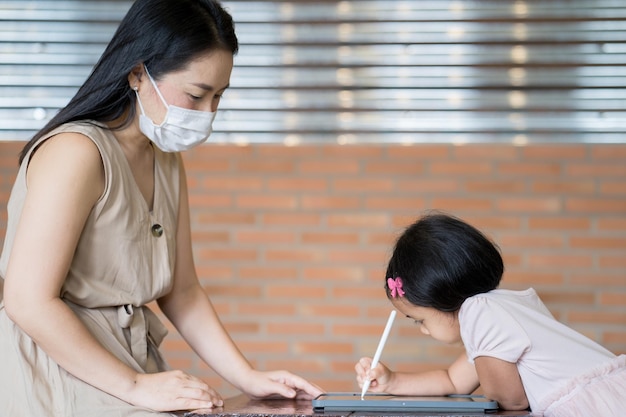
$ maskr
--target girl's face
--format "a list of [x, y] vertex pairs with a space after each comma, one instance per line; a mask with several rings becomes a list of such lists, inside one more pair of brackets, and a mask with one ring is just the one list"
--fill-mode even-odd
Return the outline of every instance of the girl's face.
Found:
[[443, 312], [430, 307], [426, 307], [416, 306], [410, 303], [403, 297], [391, 298], [391, 301], [394, 306], [400, 313], [413, 320], [419, 325], [422, 333], [430, 336], [436, 340], [450, 344], [456, 343], [461, 341], [460, 329], [457, 313]]

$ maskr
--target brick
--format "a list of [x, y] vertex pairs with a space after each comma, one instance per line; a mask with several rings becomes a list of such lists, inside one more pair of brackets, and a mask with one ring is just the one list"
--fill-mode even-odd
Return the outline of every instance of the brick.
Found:
[[498, 174], [505, 177], [512, 176], [522, 178], [529, 178], [538, 177], [547, 178], [559, 176], [562, 169], [560, 163], [542, 162], [532, 162], [527, 161], [523, 162], [509, 162], [499, 163], [497, 169]]
[[337, 160], [333, 159], [328, 159], [326, 160], [316, 160], [312, 161], [308, 160], [302, 161], [299, 165], [299, 172], [303, 174], [316, 174], [321, 175], [344, 174], [357, 174], [360, 170], [359, 162], [352, 159], [341, 159]]
[[[600, 294], [600, 303], [603, 305], [623, 307], [626, 306], [626, 291], [622, 292], [605, 292]], [[625, 279], [626, 282], [626, 276]]]
[[425, 169], [425, 164], [421, 161], [416, 162], [412, 161], [400, 161], [394, 160], [392, 161], [368, 161], [363, 168], [363, 173], [370, 175], [374, 174], [378, 175], [387, 176], [394, 178], [398, 177], [402, 178], [407, 176], [411, 176], [413, 177], [424, 173]]
[[580, 237], [574, 236], [570, 238], [570, 247], [578, 249], [605, 249], [622, 250], [626, 250], [626, 237], [622, 238], [614, 237], [586, 237], [588, 236]]
[[626, 284], [626, 275], [623, 271], [615, 273], [609, 271], [605, 271], [601, 273], [583, 272], [575, 272], [570, 274], [570, 282], [573, 284], [583, 284], [593, 286], [597, 288], [599, 286], [607, 286], [605, 287], [619, 286], [624, 287]]
[[602, 195], [614, 195], [621, 196], [626, 195], [626, 181], [606, 181], [599, 185], [600, 190], [599, 190]]
[[594, 160], [598, 160], [599, 163], [603, 163], [603, 160], [617, 160], [622, 161], [626, 160], [626, 147], [624, 144], [614, 145], [600, 145], [602, 144], [591, 147], [591, 153]]
[[268, 226], [319, 226], [321, 223], [321, 218], [320, 214], [316, 213], [265, 213], [262, 217], [262, 223]]
[[344, 305], [336, 303], [326, 304], [316, 304], [306, 303], [299, 306], [299, 309], [302, 314], [307, 317], [327, 317], [336, 318], [340, 317], [344, 319], [350, 317], [358, 317], [360, 312], [360, 307], [353, 305]]
[[203, 287], [208, 296], [213, 299], [215, 297], [235, 297], [237, 299], [248, 297], [256, 298], [261, 296], [261, 287], [252, 285], [242, 286], [224, 285], [206, 284], [208, 285], [203, 285]]
[[569, 194], [573, 195], [580, 194], [594, 194], [596, 191], [596, 182], [591, 180], [573, 181], [559, 180], [561, 181], [553, 181], [542, 179], [532, 183], [531, 187], [532, 193], [559, 194]]
[[309, 267], [305, 266], [303, 270], [303, 277], [308, 280], [317, 281], [331, 280], [332, 281], [361, 281], [363, 277], [363, 272], [361, 266], [355, 266], [345, 265], [347, 266], [335, 267]]
[[503, 276], [502, 282], [507, 285], [512, 284], [525, 284], [532, 285], [541, 284], [560, 285], [565, 282], [565, 278], [561, 272], [556, 272], [548, 273], [550, 272], [528, 271], [527, 270], [519, 271], [511, 270], [507, 268]]
[[591, 219], [588, 217], [573, 217], [553, 216], [543, 217], [533, 216], [528, 221], [529, 229], [552, 230], [561, 230], [565, 232], [569, 230], [588, 230], [591, 226]]
[[552, 234], [535, 234], [531, 235], [526, 233], [514, 233], [516, 234], [507, 233], [505, 234], [499, 234], [498, 243], [501, 248], [563, 248], [565, 240], [563, 236]]
[[269, 191], [277, 191], [281, 192], [288, 191], [299, 193], [308, 192], [321, 192], [328, 191], [329, 187], [329, 181], [325, 179], [311, 178], [271, 178], [267, 180], [267, 187]]
[[239, 267], [239, 276], [244, 279], [267, 280], [293, 280], [298, 274], [298, 268], [293, 267], [261, 266], [257, 265], [252, 267]]
[[296, 196], [290, 195], [277, 195], [275, 194], [271, 195], [263, 194], [253, 195], [250, 194], [246, 195], [239, 195], [236, 199], [236, 206], [243, 209], [278, 209], [282, 210], [295, 209], [298, 204], [298, 200]]
[[357, 197], [352, 197], [327, 195], [317, 196], [306, 195], [300, 198], [300, 206], [306, 210], [333, 210], [352, 209], [360, 207], [361, 198]]
[[453, 148], [453, 157], [459, 160], [476, 159], [485, 159], [491, 161], [510, 161], [518, 158], [518, 149], [515, 147], [504, 145], [467, 144], [463, 146], [457, 146]]
[[490, 199], [472, 198], [459, 198], [446, 197], [442, 198], [432, 198], [432, 208], [434, 209], [446, 211], [449, 213], [453, 213], [469, 211], [490, 212], [493, 208], [493, 203]]
[[236, 170], [240, 173], [269, 174], [275, 174], [292, 175], [296, 170], [294, 161], [288, 160], [277, 160], [273, 159], [269, 160], [252, 159], [248, 160], [242, 160], [238, 162]]
[[411, 210], [421, 210], [425, 208], [425, 199], [418, 197], [394, 197], [382, 196], [380, 197], [366, 197], [365, 199], [364, 208], [370, 210], [384, 210], [388, 211]]
[[296, 285], [277, 285], [269, 284], [265, 286], [265, 291], [267, 296], [273, 298], [288, 298], [292, 300], [300, 297], [305, 294], [307, 299], [316, 298], [322, 298], [326, 296], [327, 290], [323, 287], [318, 286]]
[[575, 323], [611, 324], [622, 325], [626, 322], [626, 312], [607, 312], [599, 311], [601, 312], [593, 311], [573, 311], [568, 314], [568, 321]]
[[260, 191], [263, 187], [263, 179], [256, 177], [242, 177], [208, 176], [202, 180], [201, 188], [211, 190], [211, 192], [217, 191], [219, 192], [228, 191]]
[[276, 336], [283, 335], [289, 336], [294, 335], [301, 335], [312, 336], [316, 335], [320, 337], [324, 335], [325, 327], [322, 323], [300, 323], [302, 322], [291, 323], [271, 322], [273, 323], [268, 323], [267, 328], [268, 335]]
[[579, 160], [587, 158], [588, 154], [588, 147], [580, 145], [569, 145], [529, 145], [522, 148], [523, 157], [530, 160], [539, 159], [574, 160]]
[[259, 315], [280, 316], [293, 316], [296, 311], [296, 306], [292, 303], [279, 303], [275, 301], [271, 302], [269, 301], [264, 303], [260, 302], [248, 302], [239, 304], [236, 309], [237, 315], [245, 315], [249, 314], [257, 316]]
[[197, 215], [198, 222], [202, 224], [223, 225], [231, 226], [234, 225], [250, 225], [255, 223], [255, 216], [253, 213], [241, 212], [203, 212]]
[[431, 174], [436, 176], [441, 175], [445, 176], [448, 175], [460, 175], [468, 177], [492, 175], [495, 170], [494, 165], [490, 162], [460, 162], [456, 161], [450, 162], [443, 162], [435, 161], [431, 163], [429, 171]]
[[361, 213], [353, 213], [351, 214], [336, 214], [328, 216], [328, 225], [332, 227], [356, 227], [361, 228], [365, 227], [370, 228], [378, 228], [386, 226], [389, 221], [389, 217], [385, 214], [371, 213], [373, 214]]
[[531, 254], [527, 257], [529, 266], [534, 267], [566, 268], [588, 268], [592, 266], [593, 262], [591, 255], [561, 254], [545, 254]]
[[295, 353], [306, 355], [311, 354], [315, 355], [324, 353], [336, 355], [345, 354], [352, 354], [354, 350], [353, 344], [346, 342], [297, 342], [294, 347]]
[[452, 148], [444, 145], [425, 145], [419, 144], [417, 145], [407, 146], [399, 145], [389, 146], [387, 149], [387, 153], [390, 158], [397, 159], [426, 160], [430, 161], [435, 160], [446, 160], [452, 155]]
[[427, 193], [431, 194], [450, 193], [458, 192], [461, 188], [461, 181], [454, 179], [428, 178], [427, 179], [415, 178], [409, 180], [405, 180], [401, 178], [397, 178], [395, 184], [397, 192], [404, 193]]
[[330, 232], [303, 232], [301, 235], [301, 240], [303, 244], [324, 244], [328, 245], [345, 244], [357, 244], [359, 241], [359, 234], [352, 232], [340, 233], [334, 232], [328, 231]]
[[392, 191], [393, 187], [393, 182], [391, 179], [379, 178], [359, 178], [357, 179], [337, 179], [332, 182], [332, 188], [337, 192], [343, 194], [361, 193], [365, 192], [372, 193], [383, 193]]
[[496, 209], [503, 212], [517, 212], [519, 213], [523, 212], [538, 213], [557, 213], [561, 211], [563, 203], [558, 197], [527, 197], [525, 198], [502, 198], [496, 202]]
[[480, 180], [468, 180], [465, 184], [465, 191], [472, 193], [503, 193], [505, 194], [520, 193], [524, 192], [527, 188], [526, 182], [518, 180], [508, 180], [486, 179]]
[[296, 241], [296, 237], [295, 233], [288, 231], [276, 231], [254, 230], [242, 230], [235, 233], [235, 241], [240, 243], [251, 244], [264, 244], [269, 245], [274, 244], [293, 243]]
[[600, 214], [609, 213], [622, 214], [626, 213], [626, 199], [615, 199], [587, 198], [589, 199], [581, 198], [568, 198], [565, 203], [565, 209], [570, 212], [579, 213], [585, 213], [592, 214], [590, 213]]
[[572, 164], [568, 165], [566, 175], [572, 178], [580, 177], [589, 178], [610, 177], [614, 179], [617, 177], [626, 177], [626, 166], [623, 159], [619, 161], [612, 163], [605, 161], [601, 164]]

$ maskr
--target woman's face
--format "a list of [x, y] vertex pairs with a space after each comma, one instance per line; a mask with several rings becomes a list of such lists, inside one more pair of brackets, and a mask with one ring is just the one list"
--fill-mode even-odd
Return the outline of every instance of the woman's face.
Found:
[[[233, 64], [233, 54], [229, 51], [219, 49], [191, 61], [184, 69], [164, 74], [156, 83], [158, 88], [167, 104], [189, 109], [210, 112], [216, 111], [223, 93], [229, 85]], [[138, 80], [138, 91], [147, 116], [156, 124], [162, 123], [167, 111], [145, 71]]]
[[426, 307], [416, 306], [410, 303], [403, 297], [391, 298], [391, 301], [394, 306], [400, 313], [413, 320], [418, 324], [421, 332], [439, 341], [450, 344], [456, 343], [461, 341], [460, 330], [457, 313], [443, 312], [430, 307]]

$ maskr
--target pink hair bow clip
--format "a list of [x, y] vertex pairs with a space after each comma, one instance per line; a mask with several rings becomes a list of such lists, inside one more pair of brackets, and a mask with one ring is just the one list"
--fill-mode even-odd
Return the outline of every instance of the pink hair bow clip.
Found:
[[402, 288], [403, 287], [403, 283], [401, 278], [399, 277], [394, 278], [387, 278], [387, 284], [390, 290], [390, 291], [392, 298], [400, 297], [404, 296], [405, 293]]

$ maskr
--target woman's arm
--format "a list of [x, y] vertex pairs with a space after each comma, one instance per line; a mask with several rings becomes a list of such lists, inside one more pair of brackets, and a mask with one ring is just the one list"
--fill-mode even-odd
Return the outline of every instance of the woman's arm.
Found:
[[[104, 189], [104, 173], [99, 151], [93, 142], [80, 134], [64, 133], [56, 136], [43, 143], [31, 159], [27, 175], [27, 193], [9, 261], [4, 287], [4, 302], [7, 315], [25, 332], [60, 366], [78, 378], [95, 387], [130, 403], [164, 411], [206, 406], [208, 394], [205, 399], [191, 401], [188, 395], [181, 395], [179, 400], [170, 397], [181, 393], [181, 373], [153, 376], [139, 375], [102, 347], [72, 311], [60, 298], [60, 293], [87, 217]], [[193, 389], [203, 383], [194, 380]], [[157, 392], [168, 386], [168, 392]]]
[[479, 377], [481, 386], [485, 395], [489, 398], [497, 401], [500, 407], [507, 410], [526, 410], [529, 406], [528, 400], [516, 364], [495, 358], [484, 356], [480, 356], [475, 359], [476, 370]]
[[467, 361], [467, 356], [463, 352], [448, 369], [435, 370], [417, 373], [397, 372], [392, 371], [380, 362], [373, 370], [369, 371], [371, 364], [371, 358], [362, 358], [355, 366], [358, 384], [362, 387], [364, 380], [369, 376], [372, 380], [370, 387], [371, 392], [383, 392], [396, 395], [434, 395], [471, 394], [478, 386], [478, 378], [474, 365]]
[[290, 398], [302, 393], [309, 396], [317, 395], [323, 391], [301, 378], [284, 371], [268, 372], [255, 371], [239, 350], [223, 326], [211, 302], [198, 281], [195, 269], [192, 252], [187, 184], [184, 167], [181, 160], [179, 216], [178, 220], [176, 262], [173, 287], [171, 293], [158, 300], [160, 308], [194, 350], [210, 367], [240, 390], [252, 396], [260, 397], [277, 394]]

